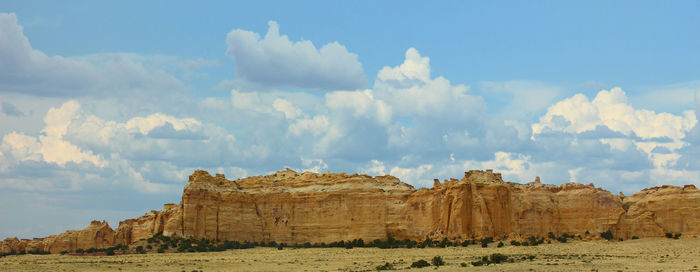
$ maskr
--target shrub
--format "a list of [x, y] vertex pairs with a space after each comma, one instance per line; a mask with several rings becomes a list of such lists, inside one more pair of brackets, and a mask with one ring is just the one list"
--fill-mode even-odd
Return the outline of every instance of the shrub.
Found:
[[674, 239], [678, 239], [682, 236], [680, 235], [682, 234], [678, 233], [674, 235], [673, 238]]
[[108, 249], [104, 252], [106, 252], [106, 255], [110, 256], [115, 255], [114, 250], [115, 249], [110, 249], [112, 248]]
[[667, 233], [665, 234], [666, 238], [672, 238], [673, 236], [673, 234], [671, 233]]
[[394, 269], [393, 265], [387, 262], [383, 265], [377, 266], [376, 269], [377, 271], [388, 270], [392, 270]]
[[[540, 238], [532, 237], [532, 236], [528, 238], [529, 243], [527, 243], [531, 246], [536, 246], [540, 244], [544, 243], [544, 238]], [[525, 245], [524, 242], [523, 245]]]
[[412, 263], [411, 266], [413, 268], [420, 268], [430, 266], [430, 264], [426, 261], [422, 259]]
[[491, 254], [490, 259], [490, 263], [498, 264], [504, 262], [508, 260], [508, 256], [503, 254], [497, 253], [493, 253], [495, 254]]
[[467, 267], [467, 263], [463, 262], [461, 263], [461, 267]]
[[518, 246], [522, 245], [521, 244], [519, 241], [515, 240], [511, 240], [511, 245]]
[[602, 238], [607, 239], [605, 240], [609, 240], [608, 241], [613, 239], [613, 235], [611, 231], [609, 230], [607, 230], [607, 231], [600, 234]]
[[481, 261], [474, 261], [470, 263], [474, 266], [481, 266], [485, 264], [484, 262], [480, 260]]
[[435, 266], [440, 266], [445, 264], [441, 256], [436, 256], [431, 260], [431, 264]]
[[632, 236], [633, 237], [630, 239], [636, 240], [634, 239], [639, 239], [639, 237], [637, 236]]
[[84, 250], [82, 249], [77, 249], [75, 252], [79, 254], [85, 253], [84, 252]]
[[562, 243], [566, 243], [567, 242], [567, 238], [563, 236], [559, 237], [557, 237], [557, 240]]
[[497, 247], [500, 248], [504, 246], [504, 244], [502, 241], [498, 243]]

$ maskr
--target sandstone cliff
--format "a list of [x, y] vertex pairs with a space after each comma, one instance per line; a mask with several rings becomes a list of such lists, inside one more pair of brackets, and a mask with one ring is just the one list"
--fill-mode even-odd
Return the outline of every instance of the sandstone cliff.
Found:
[[322, 173], [300, 173], [287, 169], [270, 175], [245, 178], [232, 181], [219, 174], [213, 177], [204, 171], [198, 170], [191, 175], [183, 193], [181, 204], [166, 204], [161, 211], [152, 211], [139, 218], [125, 220], [114, 230], [105, 222], [94, 221], [85, 229], [32, 240], [6, 239], [0, 243], [0, 253], [40, 250], [53, 253], [91, 248], [105, 248], [119, 244], [127, 245], [158, 233], [168, 236], [204, 239], [247, 241], [273, 241], [291, 244], [309, 242], [330, 242], [360, 238], [366, 241], [389, 238], [422, 240], [427, 237], [458, 239], [488, 237], [521, 237], [568, 234], [598, 233], [611, 230], [620, 238], [663, 236], [667, 232], [700, 235], [700, 191], [691, 185], [683, 187], [667, 186], [646, 189], [629, 197], [619, 196], [591, 185], [568, 183], [558, 186], [541, 184], [539, 178], [528, 184], [504, 182], [499, 174], [490, 170], [466, 172], [462, 179], [436, 180], [434, 187], [416, 189], [392, 176], [377, 176]]

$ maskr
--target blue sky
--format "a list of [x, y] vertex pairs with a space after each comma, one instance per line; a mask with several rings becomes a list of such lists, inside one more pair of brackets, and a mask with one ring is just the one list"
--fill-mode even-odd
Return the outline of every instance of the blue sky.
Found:
[[415, 186], [431, 186], [433, 178], [457, 178], [471, 168], [495, 168], [509, 181], [530, 182], [538, 174], [544, 183], [591, 182], [608, 190], [630, 194], [642, 188], [664, 184], [700, 184], [700, 128], [696, 128], [700, 103], [700, 21], [695, 14], [700, 7], [697, 1], [602, 2], [522, 1], [483, 3], [460, 1], [432, 3], [397, 1], [361, 2], [256, 2], [195, 4], [186, 1], [104, 2], [3, 1], [0, 10], [0, 208], [0, 232], [0, 238], [42, 236], [85, 226], [93, 219], [106, 219], [115, 227], [119, 220], [136, 217], [167, 202], [178, 202], [188, 175], [197, 168], [224, 173], [230, 178], [264, 174], [287, 167], [299, 170], [392, 174]]

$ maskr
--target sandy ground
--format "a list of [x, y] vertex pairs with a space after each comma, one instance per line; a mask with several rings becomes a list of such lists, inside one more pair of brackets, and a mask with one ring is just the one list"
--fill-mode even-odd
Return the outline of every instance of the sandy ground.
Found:
[[[174, 253], [109, 256], [25, 255], [0, 258], [0, 271], [195, 271], [373, 271], [379, 265], [390, 263], [398, 270], [407, 270], [412, 262], [423, 259], [429, 262], [435, 256], [442, 256], [446, 264], [438, 268], [432, 266], [420, 269], [410, 269], [416, 271], [578, 271], [698, 271], [700, 264], [700, 238], [689, 238], [677, 240], [661, 238], [652, 238], [618, 242], [596, 241], [545, 244], [534, 247], [512, 246], [496, 248], [494, 243], [488, 248], [481, 248], [478, 244], [467, 247], [430, 248], [422, 249], [332, 248], [292, 249], [260, 248], [208, 253]], [[513, 263], [493, 264], [488, 266], [472, 267], [470, 263], [493, 253], [502, 253], [518, 260]], [[534, 261], [522, 260], [522, 256], [535, 255]], [[460, 263], [468, 263], [467, 267], [462, 267]]]

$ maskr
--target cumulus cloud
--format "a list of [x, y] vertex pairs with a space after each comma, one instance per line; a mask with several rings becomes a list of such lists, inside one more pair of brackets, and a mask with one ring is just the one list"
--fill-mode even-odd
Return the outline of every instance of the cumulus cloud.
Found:
[[464, 85], [453, 85], [443, 77], [431, 78], [429, 58], [421, 56], [417, 49], [411, 48], [406, 51], [404, 63], [396, 67], [384, 67], [378, 74], [374, 88], [380, 98], [391, 103], [399, 114], [417, 116], [436, 117], [450, 116], [452, 120], [460, 121], [482, 112], [485, 108], [485, 104], [482, 98], [469, 94], [469, 87]]
[[[633, 133], [644, 139], [659, 137], [668, 137], [672, 139], [682, 139], [685, 133], [693, 127], [697, 121], [692, 110], [685, 111], [679, 116], [668, 113], [658, 113], [648, 110], [639, 110], [635, 109], [627, 103], [627, 96], [621, 88], [614, 88], [609, 91], [603, 90], [591, 101], [581, 93], [563, 100], [550, 107], [545, 115], [540, 118], [540, 122], [532, 125], [533, 133], [538, 134], [546, 128], [563, 131], [578, 133], [593, 130], [598, 126], [602, 125], [612, 130], [628, 135]], [[567, 123], [556, 122], [556, 116], [562, 117]]]
[[295, 136], [300, 136], [305, 133], [309, 133], [314, 136], [318, 136], [324, 133], [328, 130], [329, 126], [329, 119], [324, 115], [318, 115], [311, 118], [299, 119], [294, 123], [289, 126], [289, 133]]
[[278, 111], [284, 113], [286, 119], [295, 119], [303, 114], [302, 110], [293, 105], [292, 103], [284, 99], [278, 98], [276, 99], [275, 99], [273, 103], [273, 107]]
[[75, 101], [69, 101], [59, 108], [51, 108], [44, 119], [46, 125], [38, 139], [15, 133], [12, 133], [3, 138], [3, 149], [8, 150], [10, 154], [13, 154], [15, 159], [19, 161], [30, 160], [39, 160], [54, 163], [62, 166], [69, 162], [80, 163], [84, 161], [99, 166], [104, 166], [103, 160], [100, 157], [95, 155], [90, 151], [84, 151], [64, 139], [68, 127], [80, 110], [79, 104]]
[[180, 90], [184, 88], [181, 82], [171, 75], [163, 71], [151, 71], [144, 68], [141, 64], [125, 58], [121, 58], [95, 63], [83, 59], [57, 56], [48, 56], [41, 51], [33, 48], [28, 39], [24, 34], [22, 26], [18, 25], [16, 14], [0, 13], [0, 68], [0, 92], [11, 92], [37, 95], [42, 96], [75, 97], [89, 95], [108, 95], [112, 96], [126, 93], [139, 94], [139, 92], [147, 92]]
[[287, 35], [280, 35], [278, 23], [270, 20], [268, 32], [262, 40], [258, 33], [239, 29], [234, 30], [228, 33], [226, 40], [228, 47], [226, 54], [234, 59], [236, 66], [236, 74], [240, 78], [263, 85], [286, 87], [295, 87], [328, 90], [344, 90], [361, 88], [367, 83], [360, 63], [356, 54], [348, 52], [346, 48], [337, 42], [329, 43], [318, 49], [309, 41], [304, 40], [296, 42], [290, 41]]
[[208, 138], [202, 133], [184, 129], [179, 130], [175, 129], [172, 123], [167, 122], [161, 126], [156, 127], [150, 130], [147, 135], [150, 137], [160, 139], [171, 139], [194, 140], [204, 140]]
[[[156, 193], [174, 192], [181, 189], [171, 183], [180, 183], [184, 181], [184, 172], [190, 172], [196, 167], [204, 167], [228, 165], [243, 161], [254, 161], [265, 154], [252, 145], [245, 153], [236, 147], [236, 139], [222, 128], [208, 124], [204, 124], [194, 118], [178, 118], [161, 113], [157, 113], [142, 117], [134, 117], [124, 122], [106, 120], [85, 112], [77, 101], [71, 100], [58, 107], [50, 109], [45, 116], [45, 127], [38, 136], [27, 135], [15, 132], [4, 135], [0, 149], [1, 173], [5, 175], [0, 186], [9, 188], [47, 190], [55, 189], [78, 190], [94, 182], [107, 183], [122, 183], [139, 192]], [[171, 176], [154, 175], [157, 171], [180, 173]], [[21, 178], [43, 172], [47, 175], [28, 179]], [[56, 174], [67, 180], [56, 178]], [[158, 177], [157, 181], [148, 178]]]
[[365, 90], [363, 91], [339, 91], [330, 93], [326, 95], [326, 105], [330, 110], [339, 111], [348, 111], [350, 115], [356, 118], [365, 118], [375, 120], [381, 124], [387, 124], [390, 122], [392, 115], [392, 111], [391, 107], [381, 100], [375, 98], [372, 90]]

